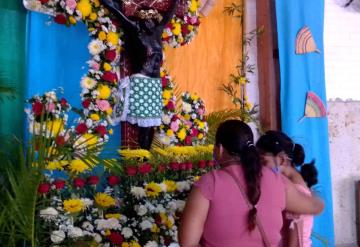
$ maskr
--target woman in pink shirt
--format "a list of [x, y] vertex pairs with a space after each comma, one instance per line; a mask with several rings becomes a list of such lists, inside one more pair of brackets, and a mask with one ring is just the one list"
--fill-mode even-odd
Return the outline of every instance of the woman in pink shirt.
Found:
[[196, 183], [188, 199], [183, 215], [179, 233], [180, 247], [224, 247], [243, 246], [250, 247], [271, 246], [278, 247], [281, 243], [281, 236], [280, 232], [283, 224], [282, 213], [285, 210], [296, 213], [318, 214], [323, 210], [323, 204], [318, 198], [305, 196], [297, 190], [293, 184], [281, 175], [275, 173], [268, 168], [262, 166], [259, 161], [259, 155], [253, 143], [253, 135], [249, 126], [239, 120], [228, 120], [220, 125], [216, 134], [216, 141], [214, 149], [214, 156], [221, 168], [202, 176], [200, 180]]

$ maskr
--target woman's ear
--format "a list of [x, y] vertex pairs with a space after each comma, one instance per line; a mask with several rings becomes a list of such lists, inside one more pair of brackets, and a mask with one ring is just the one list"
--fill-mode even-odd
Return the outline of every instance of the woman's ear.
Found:
[[289, 159], [286, 153], [282, 151], [283, 152], [281, 152], [278, 154], [277, 155], [278, 162], [279, 166], [288, 166], [289, 164]]
[[214, 157], [216, 160], [220, 160], [222, 157], [224, 152], [224, 148], [223, 148], [222, 144], [218, 144], [214, 146]]

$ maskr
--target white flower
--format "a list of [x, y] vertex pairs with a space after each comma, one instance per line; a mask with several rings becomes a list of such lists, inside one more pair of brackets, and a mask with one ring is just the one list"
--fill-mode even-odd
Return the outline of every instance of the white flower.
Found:
[[139, 216], [142, 216], [146, 214], [147, 212], [147, 208], [143, 205], [135, 205], [135, 210]]
[[177, 182], [176, 185], [177, 191], [181, 193], [182, 192], [190, 190], [191, 186], [190, 183], [189, 183], [186, 181], [179, 181], [181, 182]]
[[168, 246], [171, 247], [179, 247], [181, 246], [177, 243], [172, 243]]
[[97, 83], [94, 79], [90, 78], [91, 77], [84, 76], [83, 78], [82, 76], [81, 83], [81, 87], [87, 89], [91, 89], [95, 87]]
[[90, 222], [86, 221], [82, 224], [82, 228], [88, 231], [92, 232], [94, 229], [94, 227]]
[[166, 135], [161, 135], [160, 138], [161, 143], [163, 143], [165, 145], [170, 145], [171, 141], [171, 139]]
[[89, 208], [93, 205], [93, 200], [86, 198], [81, 198], [82, 203], [83, 201], [84, 208], [88, 209]]
[[156, 241], [149, 241], [149, 243], [148, 241], [144, 247], [158, 247], [158, 245]]
[[102, 238], [100, 234], [96, 233], [93, 235], [95, 241], [98, 243], [101, 243], [102, 242]]
[[171, 120], [170, 116], [166, 114], [163, 114], [162, 117], [162, 122], [167, 125], [170, 124]]
[[58, 215], [58, 211], [54, 208], [52, 207], [48, 207], [48, 208], [41, 210], [40, 211], [40, 217], [46, 220], [47, 221], [51, 221], [55, 219]]
[[140, 225], [141, 229], [144, 230], [150, 229], [152, 228], [152, 224], [149, 220], [145, 220], [141, 222]]
[[49, 100], [54, 102], [57, 101], [56, 93], [53, 91], [48, 91], [50, 92], [46, 92], [45, 95], [48, 101]]
[[183, 102], [182, 105], [182, 110], [186, 113], [190, 113], [192, 109], [192, 107], [189, 103]]
[[109, 218], [111, 219], [101, 219], [95, 220], [95, 224], [97, 225], [96, 229], [101, 231], [102, 230], [108, 229], [119, 230], [121, 229], [121, 226], [118, 220], [114, 218]]
[[193, 119], [196, 119], [197, 117], [197, 115], [195, 113], [191, 115], [192, 120]]
[[165, 213], [166, 210], [165, 209], [162, 204], [158, 204], [156, 207], [156, 212], [161, 213]]
[[146, 194], [144, 189], [140, 187], [132, 187], [130, 193], [135, 197], [138, 199], [140, 199], [147, 196], [146, 195]]
[[124, 227], [121, 232], [121, 233], [125, 238], [129, 238], [132, 237], [133, 233], [132, 229], [128, 227]]
[[168, 203], [167, 208], [170, 212], [174, 213], [177, 209], [177, 205], [175, 201], [172, 201]]
[[51, 234], [50, 238], [53, 243], [57, 244], [62, 242], [65, 238], [65, 232], [60, 230], [55, 230], [57, 231], [53, 231]]
[[167, 185], [166, 184], [162, 182], [162, 183], [159, 184], [160, 188], [161, 188], [162, 192], [166, 192], [167, 190]]
[[186, 202], [183, 200], [176, 200], [176, 203], [178, 211], [182, 212], [184, 209]]
[[70, 238], [78, 238], [83, 237], [84, 234], [83, 233], [82, 229], [81, 229], [78, 227], [70, 227], [68, 230], [68, 234]]
[[93, 56], [100, 54], [105, 48], [105, 46], [101, 40], [97, 39], [96, 39], [94, 40], [93, 40], [89, 43], [88, 48], [90, 52]]

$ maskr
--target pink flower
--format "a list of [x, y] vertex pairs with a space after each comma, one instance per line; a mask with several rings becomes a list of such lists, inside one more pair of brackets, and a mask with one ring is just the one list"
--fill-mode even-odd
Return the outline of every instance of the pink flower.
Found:
[[197, 112], [199, 115], [203, 115], [205, 113], [205, 109], [203, 108], [198, 108]]
[[105, 111], [109, 109], [110, 108], [110, 104], [109, 103], [107, 100], [96, 100], [96, 103], [98, 107], [101, 111]]
[[177, 132], [179, 128], [179, 123], [178, 125], [177, 121], [173, 121], [175, 122], [171, 122], [170, 127], [172, 131]]
[[66, 0], [66, 6], [72, 10], [74, 10], [75, 9], [77, 5], [76, 0]]
[[49, 112], [53, 112], [55, 109], [55, 104], [53, 102], [49, 102], [51, 103], [47, 104], [47, 109]]
[[95, 62], [96, 61], [91, 61], [89, 64], [91, 68], [97, 71], [101, 68], [100, 67], [99, 63]]

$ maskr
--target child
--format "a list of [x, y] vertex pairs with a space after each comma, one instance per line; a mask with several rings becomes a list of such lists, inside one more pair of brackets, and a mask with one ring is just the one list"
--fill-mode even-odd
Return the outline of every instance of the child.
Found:
[[[265, 135], [261, 136], [256, 145], [261, 154], [261, 159], [263, 164], [271, 168], [276, 172], [280, 172], [296, 185], [299, 191], [300, 191], [311, 196], [311, 192], [310, 188], [317, 183], [317, 171], [314, 165], [314, 160], [309, 164], [304, 164], [305, 154], [302, 146], [293, 142], [286, 134], [276, 131], [269, 131], [265, 133]], [[289, 228], [286, 235], [284, 246], [295, 247], [311, 247], [311, 238], [310, 240], [313, 224], [313, 215], [293, 215], [287, 213], [285, 217], [288, 220]], [[295, 168], [296, 167], [300, 167], [300, 172]]]

